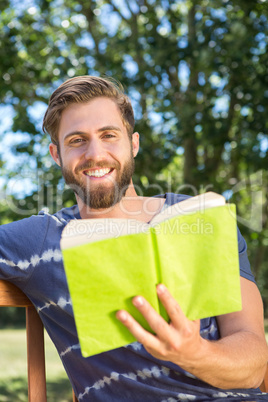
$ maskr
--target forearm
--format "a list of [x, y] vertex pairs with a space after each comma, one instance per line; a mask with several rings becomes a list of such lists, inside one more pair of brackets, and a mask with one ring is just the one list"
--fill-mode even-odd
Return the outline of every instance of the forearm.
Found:
[[216, 341], [212, 341], [202, 340], [199, 352], [193, 361], [182, 363], [183, 368], [196, 376], [202, 380], [216, 387], [225, 389], [240, 388], [255, 388], [259, 386], [263, 379], [267, 364], [268, 356], [266, 343], [254, 333], [241, 331]]

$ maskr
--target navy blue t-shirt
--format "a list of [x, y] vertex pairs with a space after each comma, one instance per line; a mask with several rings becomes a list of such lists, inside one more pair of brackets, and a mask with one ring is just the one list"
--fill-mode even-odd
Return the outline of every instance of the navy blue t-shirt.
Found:
[[[71, 219], [81, 219], [79, 213], [78, 206], [64, 209], [53, 215], [42, 212], [38, 215], [5, 225], [0, 227], [0, 278], [8, 280], [18, 286], [26, 294], [36, 307], [47, 331], [57, 349], [75, 392], [79, 401], [122, 402], [127, 401], [138, 402], [171, 402], [183, 400], [203, 401], [228, 399], [243, 400], [267, 400], [265, 394], [261, 394], [259, 390], [220, 390], [205, 383], [173, 363], [159, 360], [151, 356], [140, 343], [135, 342], [124, 347], [87, 358], [82, 357], [75, 325], [73, 311], [63, 265], [60, 247], [60, 241], [62, 230]], [[238, 230], [238, 241], [240, 268], [240, 275], [254, 282], [247, 256], [245, 241]], [[217, 340], [219, 336], [216, 317], [201, 320], [201, 335], [205, 338], [211, 340]], [[166, 194], [165, 205], [171, 205], [186, 198], [182, 195]]]

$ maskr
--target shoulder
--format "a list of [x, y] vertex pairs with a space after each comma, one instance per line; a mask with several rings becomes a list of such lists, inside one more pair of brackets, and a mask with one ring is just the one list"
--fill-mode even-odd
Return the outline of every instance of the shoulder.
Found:
[[75, 206], [70, 208], [65, 208], [61, 210], [54, 214], [50, 214], [45, 210], [40, 211], [38, 215], [33, 215], [33, 216], [16, 221], [0, 226], [0, 233], [1, 245], [10, 243], [10, 240], [13, 244], [16, 243], [21, 244], [30, 243], [32, 244], [37, 241], [40, 243], [41, 239], [44, 239], [49, 229], [51, 229], [55, 232], [61, 232], [63, 228], [69, 221], [69, 220], [79, 218], [79, 214], [78, 210]]
[[2, 225], [0, 227], [0, 235], [1, 237], [6, 236], [15, 236], [16, 238], [21, 235], [23, 237], [27, 237], [27, 235], [31, 235], [32, 236], [37, 232], [43, 231], [47, 225], [48, 221], [48, 219], [38, 215], [33, 215], [33, 216], [16, 221]]
[[73, 205], [75, 206], [64, 208], [60, 210], [54, 214], [51, 214], [45, 209], [39, 212], [38, 217], [43, 216], [41, 217], [45, 217], [51, 221], [57, 222], [60, 226], [61, 225], [65, 226], [70, 220], [75, 219], [81, 219], [80, 215], [79, 210], [77, 205]]
[[28, 282], [36, 268], [42, 266], [42, 276], [45, 272], [46, 263], [50, 264], [53, 259], [53, 264], [57, 263], [61, 263], [62, 257], [61, 258], [60, 244], [61, 234], [63, 229], [70, 219], [78, 218], [75, 207], [62, 210], [53, 215], [43, 210], [37, 215], [7, 224], [0, 226], [0, 278], [5, 278], [12, 281], [18, 285], [23, 286]]

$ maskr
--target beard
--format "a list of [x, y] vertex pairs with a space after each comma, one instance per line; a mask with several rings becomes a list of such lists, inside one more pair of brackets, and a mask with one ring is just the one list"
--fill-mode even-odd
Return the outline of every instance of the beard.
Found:
[[[63, 165], [61, 158], [60, 158], [62, 174], [66, 183], [84, 203], [86, 205], [92, 209], [106, 209], [111, 207], [120, 202], [125, 195], [128, 188], [129, 187], [134, 170], [135, 165], [134, 158], [131, 153], [129, 158], [121, 169], [119, 162], [114, 161], [113, 165], [104, 161], [97, 163], [92, 161], [88, 161], [74, 169], [74, 173], [69, 169]], [[101, 184], [95, 185], [97, 184], [90, 185], [90, 179], [86, 185], [79, 175], [80, 171], [83, 176], [83, 171], [94, 167], [97, 168], [113, 168], [116, 172], [116, 179], [110, 178], [110, 183]]]

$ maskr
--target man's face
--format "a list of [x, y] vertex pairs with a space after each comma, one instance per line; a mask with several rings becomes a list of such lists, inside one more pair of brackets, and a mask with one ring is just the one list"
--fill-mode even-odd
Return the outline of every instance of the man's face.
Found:
[[67, 184], [72, 188], [83, 203], [93, 209], [99, 209], [108, 208], [119, 202], [125, 194], [130, 183], [134, 169], [134, 157], [138, 150], [138, 134], [134, 132], [131, 143], [126, 128], [123, 123], [118, 107], [111, 99], [99, 97], [87, 103], [73, 104], [67, 107], [62, 114], [59, 130], [59, 142], [58, 153], [55, 145], [51, 145], [50, 150], [52, 156], [61, 167], [63, 176]]

